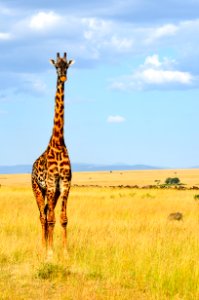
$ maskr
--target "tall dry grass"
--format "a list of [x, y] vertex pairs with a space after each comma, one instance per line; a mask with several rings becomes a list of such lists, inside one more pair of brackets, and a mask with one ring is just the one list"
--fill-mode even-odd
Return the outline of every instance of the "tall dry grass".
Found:
[[[37, 206], [30, 187], [25, 185], [20, 187], [14, 186], [3, 186], [0, 190], [0, 285], [0, 299], [4, 300], [11, 299], [58, 299], [62, 300], [69, 299], [101, 299], [116, 299], [121, 300], [138, 299], [188, 299], [199, 299], [199, 210], [198, 203], [194, 199], [195, 191], [158, 190], [151, 190], [108, 188], [72, 188], [69, 199], [68, 208], [69, 223], [68, 228], [68, 247], [70, 258], [65, 260], [62, 255], [61, 227], [59, 221], [60, 202], [56, 209], [57, 222], [55, 228], [54, 259], [50, 262], [46, 262], [41, 250], [41, 231]], [[183, 212], [184, 218], [182, 222], [168, 220], [168, 214], [177, 211]]]

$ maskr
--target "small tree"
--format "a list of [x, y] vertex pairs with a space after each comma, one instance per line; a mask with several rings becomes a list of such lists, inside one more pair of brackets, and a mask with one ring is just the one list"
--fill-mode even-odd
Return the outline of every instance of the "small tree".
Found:
[[178, 177], [174, 177], [174, 178], [169, 177], [165, 180], [165, 184], [170, 185], [176, 185], [180, 184], [180, 179]]

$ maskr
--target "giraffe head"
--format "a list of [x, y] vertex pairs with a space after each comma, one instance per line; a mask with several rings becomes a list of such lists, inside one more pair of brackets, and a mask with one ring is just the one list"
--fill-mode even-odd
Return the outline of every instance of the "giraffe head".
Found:
[[64, 57], [62, 58], [58, 52], [57, 55], [57, 60], [50, 59], [51, 65], [52, 63], [55, 67], [57, 71], [58, 78], [61, 82], [65, 82], [67, 79], [67, 71], [69, 67], [73, 64], [74, 64], [74, 60], [67, 60], [67, 55], [68, 54], [64, 53]]

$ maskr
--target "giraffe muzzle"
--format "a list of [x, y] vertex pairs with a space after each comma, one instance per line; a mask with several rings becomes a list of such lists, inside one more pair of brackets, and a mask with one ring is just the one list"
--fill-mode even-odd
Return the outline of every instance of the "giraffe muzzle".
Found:
[[61, 76], [60, 79], [63, 83], [64, 82], [67, 80], [67, 77], [65, 76]]

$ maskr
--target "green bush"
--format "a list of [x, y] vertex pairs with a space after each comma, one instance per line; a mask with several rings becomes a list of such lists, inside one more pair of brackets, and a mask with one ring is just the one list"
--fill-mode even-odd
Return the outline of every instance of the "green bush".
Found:
[[66, 276], [70, 274], [70, 272], [67, 272], [67, 271], [63, 266], [51, 263], [43, 263], [37, 271], [36, 277], [40, 278], [41, 279], [53, 279], [57, 277], [62, 277]]
[[169, 177], [165, 180], [165, 184], [170, 185], [176, 185], [180, 184], [180, 179], [178, 177], [174, 177], [174, 178]]

